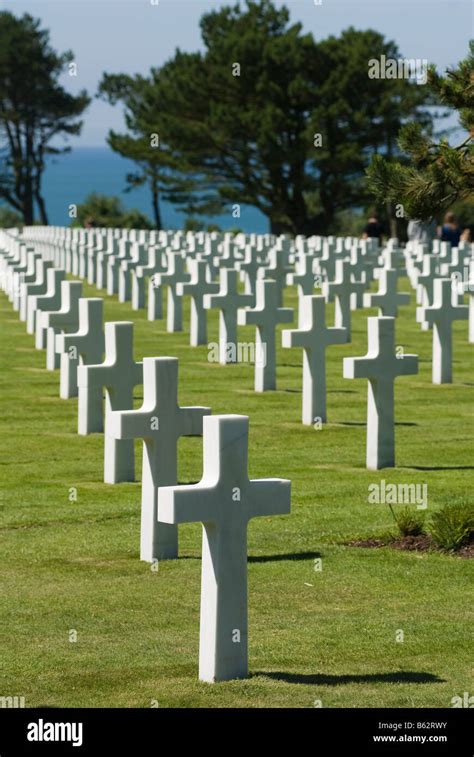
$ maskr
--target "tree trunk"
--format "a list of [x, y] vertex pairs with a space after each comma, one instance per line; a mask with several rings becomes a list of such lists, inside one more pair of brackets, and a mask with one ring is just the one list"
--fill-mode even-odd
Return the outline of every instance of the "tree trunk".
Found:
[[159, 193], [156, 181], [152, 180], [152, 204], [155, 223], [156, 228], [159, 232], [162, 228], [162, 225], [160, 208], [159, 203]]
[[42, 225], [49, 225], [49, 223], [46, 208], [44, 199], [38, 189], [35, 193], [35, 198], [40, 214], [40, 218]]
[[25, 190], [22, 199], [22, 210], [23, 220], [25, 225], [30, 226], [34, 224], [34, 219], [33, 190], [32, 192], [31, 182], [27, 179], [25, 182]]
[[386, 206], [386, 210], [388, 219], [389, 227], [389, 235], [392, 239], [397, 237], [397, 219], [394, 217], [392, 203], [387, 201]]

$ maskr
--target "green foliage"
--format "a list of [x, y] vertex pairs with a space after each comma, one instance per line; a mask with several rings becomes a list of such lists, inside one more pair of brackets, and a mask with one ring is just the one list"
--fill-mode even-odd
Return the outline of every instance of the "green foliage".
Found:
[[92, 225], [97, 227], [120, 228], [153, 229], [152, 225], [149, 219], [137, 209], [125, 209], [119, 197], [102, 195], [97, 193], [91, 193], [84, 202], [78, 205], [77, 210], [77, 219], [70, 225], [75, 226], [83, 226]]
[[162, 229], [160, 198], [182, 205], [195, 185], [189, 176], [177, 170], [183, 167], [178, 155], [164, 142], [158, 119], [150, 106], [156, 73], [152, 70], [150, 80], [140, 75], [135, 76], [104, 74], [98, 89], [98, 95], [113, 105], [120, 102], [124, 106], [125, 114], [125, 122], [128, 132], [120, 134], [110, 130], [108, 137], [108, 143], [115, 152], [135, 162], [137, 170], [126, 177], [126, 192], [146, 184], [150, 189], [154, 219], [156, 229]]
[[443, 508], [433, 514], [430, 526], [430, 532], [435, 542], [439, 548], [448, 551], [456, 551], [471, 540], [474, 534], [474, 503], [466, 498], [461, 498], [445, 505]]
[[432, 139], [430, 134], [418, 123], [411, 122], [404, 125], [399, 134], [399, 147], [410, 162], [390, 162], [386, 156], [376, 155], [367, 171], [369, 186], [379, 200], [402, 204], [408, 217], [426, 220], [438, 216], [456, 202], [468, 201], [474, 193], [474, 40], [468, 55], [459, 65], [457, 69], [447, 71], [445, 76], [441, 76], [431, 66], [428, 76], [428, 83], [436, 101], [458, 111], [460, 125], [466, 131], [460, 145], [452, 146], [445, 137], [438, 142]]
[[462, 200], [459, 200], [451, 206], [451, 209], [454, 213], [459, 224], [462, 229], [469, 228], [471, 229], [471, 239], [474, 239], [474, 195], [473, 195]]
[[0, 151], [0, 197], [21, 215], [25, 224], [32, 225], [37, 207], [41, 222], [46, 224], [48, 220], [41, 184], [47, 156], [61, 154], [69, 149], [50, 145], [59, 138], [80, 134], [82, 123], [79, 118], [89, 103], [89, 98], [84, 90], [76, 96], [69, 94], [59, 83], [60, 78], [73, 61], [73, 52], [56, 53], [49, 44], [49, 32], [40, 28], [40, 21], [27, 14], [19, 18], [3, 10], [0, 14], [0, 129], [2, 140]]
[[422, 534], [424, 531], [425, 519], [424, 514], [409, 507], [406, 507], [399, 511], [394, 511], [392, 507], [390, 506], [391, 511], [400, 533], [403, 536], [416, 536]]
[[20, 227], [23, 225], [23, 221], [22, 216], [9, 208], [4, 206], [0, 206], [0, 228], [9, 228]]
[[204, 223], [195, 218], [187, 217], [183, 225], [183, 229], [185, 232], [190, 231], [195, 232], [204, 230]]
[[[395, 138], [402, 120], [409, 118], [430, 126], [430, 117], [423, 107], [427, 92], [409, 80], [378, 80], [368, 78], [368, 56], [397, 56], [397, 46], [375, 31], [346, 30], [342, 35], [316, 43], [311, 34], [303, 34], [301, 24], [292, 24], [287, 7], [276, 8], [269, 0], [244, 3], [206, 13], [200, 21], [204, 52], [184, 53], [179, 50], [161, 69], [152, 69], [149, 78], [104, 75], [99, 92], [112, 103], [123, 101], [128, 135], [109, 135], [110, 146], [140, 164], [139, 182], [159, 165], [159, 180], [156, 176], [150, 184], [191, 215], [218, 213], [230, 204], [249, 204], [260, 209], [269, 219], [271, 230], [276, 233], [327, 233], [342, 211], [365, 202], [364, 169], [374, 151], [396, 152]], [[149, 142], [152, 132], [160, 135], [160, 149], [152, 153]]]

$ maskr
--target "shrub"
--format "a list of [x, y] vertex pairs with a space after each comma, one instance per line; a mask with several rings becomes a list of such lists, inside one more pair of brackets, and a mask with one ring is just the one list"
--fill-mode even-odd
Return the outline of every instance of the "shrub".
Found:
[[433, 539], [437, 546], [445, 551], [458, 550], [465, 544], [471, 540], [474, 534], [474, 503], [470, 502], [466, 499], [460, 499], [460, 500], [447, 504], [437, 512], [433, 514], [430, 526], [430, 532]]
[[406, 536], [416, 536], [422, 534], [424, 531], [424, 524], [425, 520], [423, 514], [408, 507], [406, 507], [396, 514], [392, 508], [390, 508], [393, 516], [401, 535]]

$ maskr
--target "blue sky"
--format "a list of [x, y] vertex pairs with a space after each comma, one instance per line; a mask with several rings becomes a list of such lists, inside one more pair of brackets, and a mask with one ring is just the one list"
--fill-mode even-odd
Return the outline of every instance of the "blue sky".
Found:
[[[76, 56], [77, 78], [66, 76], [64, 84], [73, 92], [85, 88], [93, 95], [103, 72], [146, 73], [151, 66], [158, 66], [168, 59], [177, 47], [187, 51], [201, 49], [198, 20], [203, 13], [235, 2], [212, 2], [200, 0], [159, 0], [157, 5], [151, 4], [157, 0], [27, 0], [0, 0], [0, 7], [20, 15], [27, 12], [41, 19], [43, 26], [50, 30], [53, 46], [59, 50], [72, 49]], [[292, 21], [302, 21], [304, 31], [311, 32], [317, 40], [339, 32], [351, 25], [359, 29], [374, 28], [397, 42], [402, 57], [426, 59], [441, 68], [455, 64], [465, 55], [469, 39], [474, 37], [473, 0], [322, 0], [322, 5], [315, 5], [314, 0], [287, 0], [285, 4], [290, 9]], [[87, 112], [81, 137], [72, 141], [72, 145], [103, 146], [109, 128], [120, 130], [123, 123], [121, 110], [95, 100]]]

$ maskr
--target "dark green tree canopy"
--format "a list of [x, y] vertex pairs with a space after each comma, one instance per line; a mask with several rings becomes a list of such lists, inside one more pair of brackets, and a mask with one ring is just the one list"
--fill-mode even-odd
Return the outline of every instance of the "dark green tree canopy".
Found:
[[149, 219], [137, 209], [126, 209], [119, 197], [105, 195], [93, 192], [87, 196], [83, 203], [77, 205], [77, 219], [70, 225], [83, 227], [88, 226], [110, 228], [151, 229], [152, 225]]
[[428, 76], [428, 83], [434, 97], [440, 103], [458, 111], [460, 126], [465, 132], [458, 145], [452, 146], [446, 137], [437, 142], [417, 123], [407, 123], [401, 128], [398, 140], [399, 148], [408, 160], [390, 163], [382, 156], [375, 156], [368, 170], [369, 185], [378, 198], [402, 204], [408, 217], [425, 220], [438, 216], [457, 201], [465, 201], [474, 196], [474, 42], [471, 42], [469, 55], [453, 70], [448, 70], [443, 77], [431, 66]]
[[84, 90], [76, 96], [70, 94], [59, 84], [59, 78], [73, 59], [72, 52], [56, 53], [49, 44], [49, 32], [40, 28], [40, 21], [27, 14], [19, 18], [8, 12], [0, 12], [0, 197], [21, 214], [26, 224], [31, 224], [34, 219], [35, 204], [39, 211], [41, 222], [47, 223], [46, 209], [41, 190], [41, 182], [47, 156], [61, 153], [68, 149], [51, 145], [55, 137], [79, 135], [82, 124], [79, 118], [90, 101]]
[[[427, 128], [431, 119], [425, 105], [427, 90], [406, 79], [369, 79], [368, 58], [399, 57], [396, 45], [373, 30], [362, 32], [350, 28], [341, 35], [316, 43], [311, 34], [303, 34], [300, 23], [291, 24], [288, 8], [276, 8], [269, 0], [245, 2], [205, 14], [200, 21], [204, 53], [185, 53], [179, 50], [161, 69], [153, 69], [146, 82], [140, 77], [105, 76], [100, 90], [111, 102], [124, 101], [129, 136], [110, 134], [110, 146], [141, 164], [140, 181], [159, 165], [161, 190], [190, 214], [215, 212], [233, 204], [250, 204], [260, 209], [270, 220], [271, 230], [298, 233], [327, 232], [337, 214], [368, 199], [364, 171], [374, 153], [397, 154], [396, 135], [405, 119], [418, 120]], [[150, 133], [160, 134], [160, 149], [153, 157], [149, 145]]]

